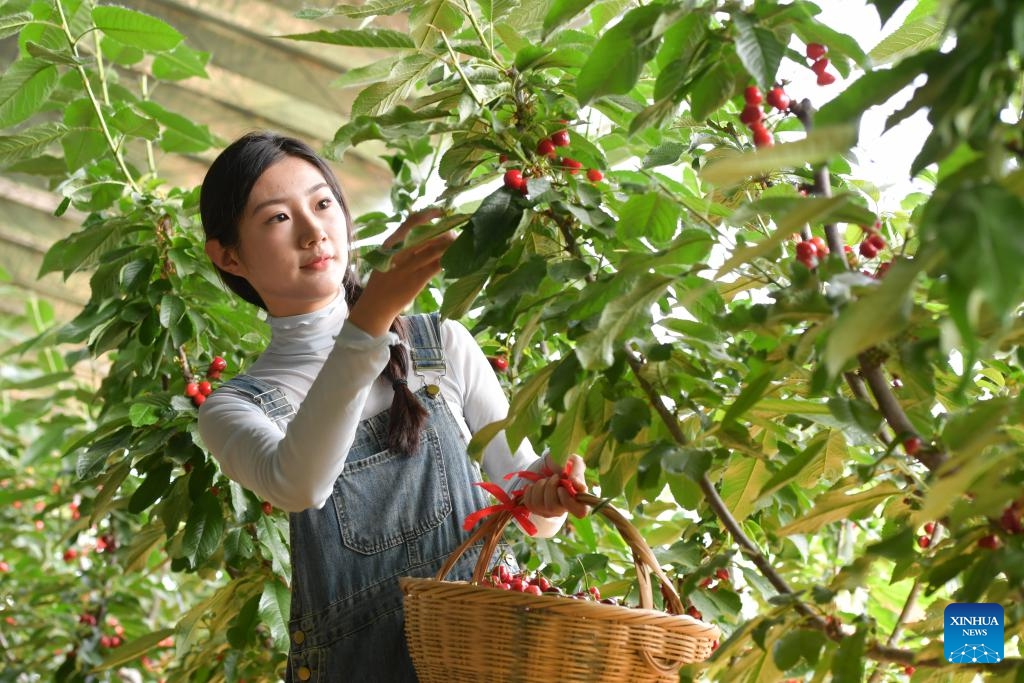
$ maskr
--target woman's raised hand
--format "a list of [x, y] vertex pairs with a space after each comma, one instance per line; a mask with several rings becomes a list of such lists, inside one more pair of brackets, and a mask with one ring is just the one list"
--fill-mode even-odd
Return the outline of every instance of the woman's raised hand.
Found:
[[[390, 270], [384, 271], [373, 271], [362, 294], [350, 312], [349, 321], [372, 336], [380, 336], [389, 329], [394, 319], [414, 301], [416, 297], [440, 270], [440, 259], [455, 238], [454, 232], [449, 231], [430, 239], [400, 250], [392, 257]], [[414, 228], [440, 217], [443, 211], [433, 207], [412, 215], [390, 236], [383, 243], [383, 247], [391, 247], [403, 241]]]

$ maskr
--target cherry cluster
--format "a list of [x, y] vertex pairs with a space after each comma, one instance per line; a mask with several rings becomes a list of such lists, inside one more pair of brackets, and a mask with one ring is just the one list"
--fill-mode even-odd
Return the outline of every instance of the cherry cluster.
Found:
[[504, 373], [508, 371], [509, 363], [507, 355], [503, 354], [496, 354], [488, 357], [488, 360], [494, 371], [498, 373]]
[[801, 241], [796, 245], [796, 256], [797, 260], [809, 269], [814, 269], [829, 253], [829, 249], [827, 244], [823, 238], [819, 236], [814, 236], [809, 239]]
[[193, 378], [186, 383], [184, 394], [192, 399], [193, 404], [198, 407], [204, 404], [207, 397], [212, 393], [213, 389], [211, 382], [209, 380], [219, 380], [222, 372], [227, 368], [227, 362], [222, 356], [216, 356], [211, 360], [206, 373], [207, 380], [197, 381]]
[[586, 590], [567, 595], [560, 587], [553, 584], [545, 577], [538, 573], [519, 572], [513, 573], [506, 567], [500, 564], [492, 569], [491, 573], [485, 576], [482, 585], [510, 591], [527, 593], [538, 596], [544, 594], [583, 600], [591, 600], [606, 604], [619, 605], [619, 601], [613, 598], [601, 598], [599, 589], [595, 586], [591, 586]]
[[817, 75], [817, 84], [820, 86], [828, 86], [836, 81], [836, 76], [826, 71], [830, 61], [826, 58], [827, 49], [824, 45], [817, 43], [811, 43], [806, 46], [805, 56], [812, 62], [810, 69]]
[[878, 255], [878, 253], [886, 248], [887, 244], [885, 240], [878, 231], [881, 223], [877, 222], [870, 228], [865, 228], [867, 234], [860, 244], [858, 249], [860, 254], [866, 258], [871, 259]]
[[[774, 144], [773, 136], [763, 123], [764, 113], [760, 106], [765, 99], [757, 85], [750, 85], [744, 90], [745, 106], [740, 115], [741, 122], [748, 126], [753, 134], [753, 140], [755, 147], [768, 147]], [[767, 97], [768, 105], [782, 112], [787, 111], [791, 101], [789, 97], [779, 85], [769, 90]]]
[[[535, 150], [538, 156], [547, 160], [551, 168], [566, 172], [571, 175], [577, 175], [584, 165], [577, 160], [567, 156], [559, 157], [556, 153], [556, 149], [567, 147], [572, 143], [568, 130], [561, 129], [538, 141]], [[518, 192], [524, 195], [528, 194], [527, 180], [530, 176], [530, 171], [513, 168], [506, 171], [503, 177], [504, 186], [511, 190]], [[600, 182], [604, 177], [600, 170], [591, 168], [587, 172], [587, 178], [592, 182]], [[498, 161], [503, 164], [507, 162], [509, 157], [505, 154], [501, 154]]]

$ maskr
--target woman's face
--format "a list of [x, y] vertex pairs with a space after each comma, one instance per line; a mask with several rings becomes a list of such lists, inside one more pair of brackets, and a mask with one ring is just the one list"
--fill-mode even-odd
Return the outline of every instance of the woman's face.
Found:
[[286, 156], [265, 170], [253, 187], [239, 223], [239, 242], [237, 247], [224, 249], [219, 260], [211, 252], [211, 256], [224, 270], [245, 278], [259, 294], [272, 316], [289, 316], [312, 312], [330, 303], [338, 295], [348, 263], [348, 225], [341, 205], [317, 168], [300, 157]]

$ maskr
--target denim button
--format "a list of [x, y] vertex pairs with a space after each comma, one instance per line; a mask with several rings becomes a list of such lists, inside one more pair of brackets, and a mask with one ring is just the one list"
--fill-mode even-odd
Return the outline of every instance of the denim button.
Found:
[[297, 675], [299, 679], [303, 681], [309, 680], [311, 676], [311, 670], [307, 667], [303, 666], [298, 669]]
[[300, 630], [294, 632], [292, 637], [295, 644], [300, 645], [304, 642], [305, 636], [304, 632]]

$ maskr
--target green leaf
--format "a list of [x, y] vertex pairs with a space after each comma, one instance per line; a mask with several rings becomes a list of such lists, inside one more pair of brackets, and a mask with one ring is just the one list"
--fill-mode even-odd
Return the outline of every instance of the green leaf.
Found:
[[385, 15], [392, 15], [409, 9], [409, 0], [369, 0], [357, 6], [351, 5], [337, 5], [326, 9], [307, 7], [296, 12], [296, 16], [303, 19], [318, 19], [329, 16], [343, 16], [351, 18], [365, 18]]
[[445, 288], [441, 308], [441, 314], [444, 318], [457, 320], [465, 316], [488, 280], [489, 276], [487, 272], [479, 272], [462, 277]]
[[845, 519], [857, 519], [868, 514], [889, 497], [900, 493], [901, 489], [891, 482], [884, 482], [874, 487], [859, 493], [849, 493], [850, 485], [829, 491], [816, 499], [813, 508], [801, 517], [780, 528], [777, 533], [780, 537], [796, 534], [815, 533], [828, 524]]
[[726, 426], [742, 417], [749, 409], [757, 403], [771, 386], [775, 373], [774, 368], [768, 368], [752, 376], [748, 375], [746, 379], [746, 385], [734, 401], [728, 408], [722, 419], [722, 425]]
[[335, 45], [351, 46], [367, 48], [398, 49], [414, 48], [415, 44], [408, 34], [388, 29], [370, 28], [364, 28], [357, 30], [346, 30], [342, 29], [333, 31], [323, 30], [308, 33], [283, 35], [279, 37], [297, 41], [314, 42]]
[[359, 93], [352, 104], [351, 116], [354, 118], [361, 115], [378, 116], [389, 111], [408, 96], [417, 82], [428, 74], [436, 65], [436, 59], [430, 55], [414, 54], [404, 58], [395, 64], [386, 81], [379, 82], [369, 86]]
[[218, 145], [220, 141], [210, 133], [208, 126], [197, 124], [184, 116], [168, 111], [158, 104], [150, 100], [138, 103], [140, 109], [165, 127], [159, 141], [160, 147], [165, 151], [185, 154], [202, 152]]
[[912, 304], [913, 284], [918, 274], [925, 266], [920, 259], [911, 260], [901, 259], [894, 262], [879, 285], [844, 307], [829, 333], [825, 348], [824, 358], [827, 371], [833, 377], [842, 371], [847, 362], [863, 351], [883, 343], [901, 331], [909, 320]]
[[802, 659], [812, 666], [816, 665], [826, 644], [826, 635], [819, 630], [798, 629], [787, 632], [774, 643], [772, 653], [776, 666], [783, 672], [795, 667]]
[[63, 124], [53, 122], [49, 122], [20, 131], [19, 134], [0, 136], [0, 166], [8, 167], [22, 160], [39, 158], [51, 145], [60, 140], [67, 130]]
[[522, 219], [523, 209], [520, 197], [506, 188], [500, 188], [485, 198], [474, 213], [466, 227], [442, 258], [441, 264], [447, 276], [458, 278], [478, 270], [491, 258], [497, 256], [506, 250]]
[[736, 52], [743, 65], [759, 86], [766, 91], [775, 83], [776, 77], [785, 49], [785, 44], [773, 31], [756, 25], [745, 14], [735, 14], [734, 19]]
[[719, 186], [732, 185], [752, 176], [765, 174], [775, 170], [801, 167], [806, 164], [814, 164], [826, 161], [834, 155], [847, 152], [857, 142], [857, 127], [846, 125], [814, 128], [804, 139], [717, 158], [702, 169], [701, 179]]
[[642, 164], [642, 168], [647, 169], [659, 166], [675, 164], [688, 149], [688, 145], [680, 142], [672, 141], [666, 141], [648, 151], [643, 158]]
[[644, 428], [650, 424], [651, 414], [647, 402], [635, 397], [624, 397], [615, 402], [612, 416], [610, 422], [609, 427], [615, 438], [621, 441], [630, 441]]
[[168, 492], [173, 468], [172, 463], [163, 463], [148, 472], [144, 481], [135, 491], [130, 498], [128, 506], [129, 512], [139, 514], [145, 511], [154, 503]]
[[680, 211], [678, 203], [656, 191], [631, 196], [620, 210], [617, 225], [617, 231], [620, 237], [631, 239], [647, 238], [657, 245], [664, 244], [672, 239], [678, 226]]
[[847, 87], [832, 100], [824, 105], [815, 115], [815, 125], [820, 126], [828, 126], [841, 124], [854, 125], [859, 121], [862, 114], [872, 107], [885, 102], [914, 81], [927, 67], [935, 56], [930, 53], [915, 56], [900, 62], [890, 69], [872, 70]]
[[550, 35], [553, 30], [568, 22], [593, 3], [594, 0], [554, 0], [550, 5], [543, 21], [543, 37], [545, 38]]
[[153, 75], [160, 80], [173, 81], [183, 80], [191, 77], [208, 78], [206, 67], [211, 57], [210, 53], [193, 49], [185, 44], [180, 44], [171, 51], [159, 54], [153, 59], [152, 66]]
[[625, 340], [623, 338], [633, 324], [641, 320], [650, 321], [650, 307], [676, 279], [655, 274], [646, 274], [634, 282], [626, 294], [611, 301], [601, 313], [597, 328], [581, 339], [577, 347], [576, 352], [583, 367], [590, 370], [601, 369], [612, 365], [614, 352]]
[[287, 625], [289, 620], [290, 600], [290, 595], [287, 585], [278, 581], [267, 581], [264, 586], [259, 605], [260, 620], [269, 627], [276, 648], [285, 652], [289, 646], [289, 637]]
[[260, 512], [260, 517], [256, 526], [258, 539], [264, 555], [271, 558], [273, 571], [280, 576], [288, 576], [290, 569], [290, 558], [287, 543], [287, 521], [279, 519], [272, 515], [265, 515]]
[[124, 642], [119, 647], [110, 649], [107, 655], [95, 670], [100, 671], [105, 670], [131, 662], [146, 654], [158, 649], [158, 643], [168, 637], [174, 634], [175, 630], [171, 628], [165, 628]]
[[865, 658], [864, 654], [868, 632], [866, 627], [862, 625], [858, 629], [855, 634], [844, 637], [840, 642], [838, 649], [833, 659], [831, 669], [833, 683], [862, 683], [864, 679]]
[[45, 60], [34, 58], [23, 58], [17, 60], [7, 68], [0, 82], [0, 128], [7, 128], [23, 121], [38, 112], [48, 100], [58, 81], [59, 75], [57, 67]]
[[190, 560], [192, 567], [199, 567], [217, 551], [226, 526], [220, 500], [205, 491], [195, 502], [189, 513], [185, 526], [182, 542], [182, 553]]
[[109, 221], [96, 225], [90, 226], [55, 243], [44, 255], [38, 276], [52, 272], [61, 271], [66, 279], [72, 273], [92, 263], [92, 257], [99, 252], [113, 240], [118, 239], [121, 235], [120, 225], [114, 221]]
[[146, 14], [118, 6], [105, 5], [95, 7], [92, 12], [92, 18], [97, 28], [110, 37], [130, 46], [156, 52], [170, 50], [176, 46], [183, 40], [183, 36], [166, 22]]
[[659, 5], [649, 5], [631, 10], [614, 26], [603, 35], [594, 46], [589, 58], [580, 70], [576, 83], [576, 98], [583, 106], [604, 95], [628, 93], [636, 83], [644, 66], [657, 52], [658, 44], [654, 30], [665, 9]]
[[734, 73], [724, 61], [719, 61], [712, 64], [708, 70], [702, 74], [690, 90], [691, 115], [698, 121], [705, 119], [718, 110], [731, 98], [734, 90]]
[[[766, 482], [764, 486], [757, 494], [758, 498], [770, 495], [791, 482], [803, 482], [813, 485], [822, 475], [824, 468], [825, 438], [814, 438], [801, 453], [791, 459]], [[823, 434], [829, 434], [832, 430]], [[835, 431], [841, 436], [841, 432]]]
[[0, 39], [6, 38], [18, 33], [26, 25], [33, 21], [33, 15], [29, 12], [14, 12], [16, 13], [0, 16]]
[[758, 496], [758, 491], [762, 489], [771, 475], [762, 459], [738, 453], [733, 458], [723, 475], [720, 490], [721, 496], [726, 505], [738, 522], [744, 521], [755, 508]]
[[919, 0], [918, 5], [902, 26], [887, 35], [869, 52], [868, 57], [874, 64], [879, 65], [896, 62], [926, 50], [936, 49], [940, 46], [945, 28], [945, 21], [942, 17], [936, 0]]
[[26, 51], [30, 56], [52, 64], [76, 67], [84, 63], [71, 53], [70, 48], [66, 48], [61, 50], [53, 50], [32, 41], [26, 43]]

